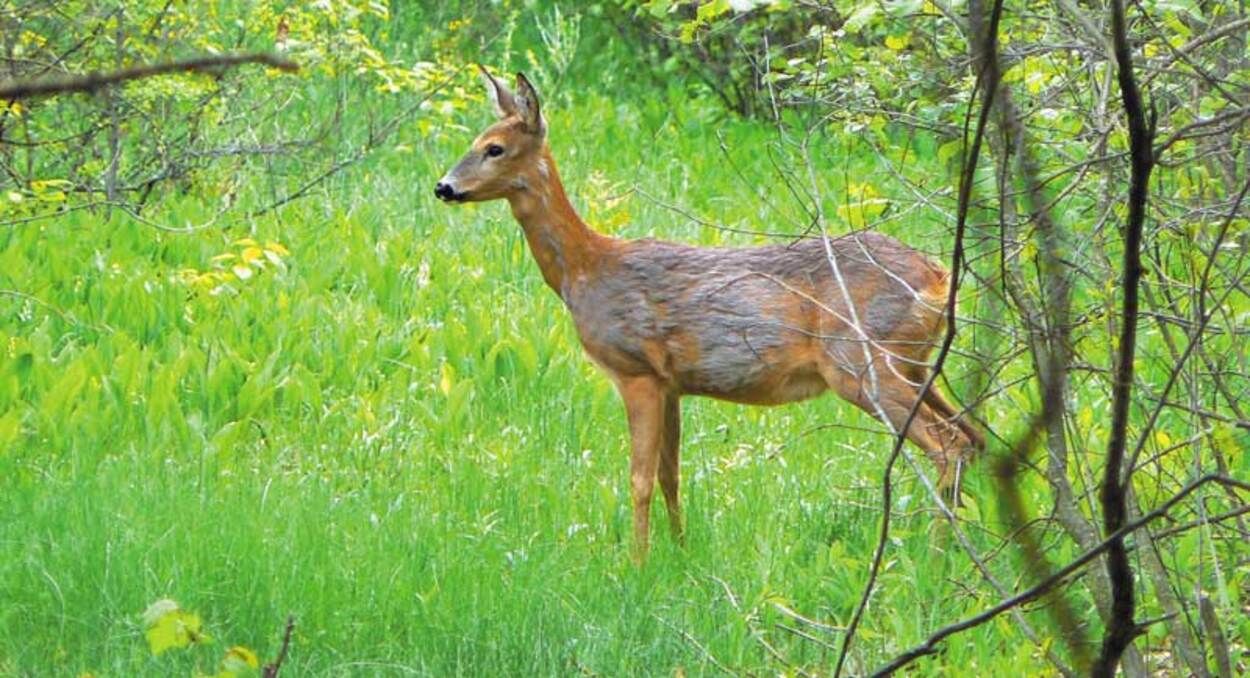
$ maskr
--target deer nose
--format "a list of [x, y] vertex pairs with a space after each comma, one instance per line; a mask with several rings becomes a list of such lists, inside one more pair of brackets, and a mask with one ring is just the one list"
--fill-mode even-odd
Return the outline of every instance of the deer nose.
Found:
[[437, 197], [442, 200], [449, 200], [453, 198], [455, 194], [455, 189], [449, 184], [441, 181], [436, 184], [434, 192]]

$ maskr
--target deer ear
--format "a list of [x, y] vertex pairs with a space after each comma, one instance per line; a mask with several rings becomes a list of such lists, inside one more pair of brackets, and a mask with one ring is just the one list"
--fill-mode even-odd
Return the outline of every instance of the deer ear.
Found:
[[540, 104], [537, 92], [523, 73], [517, 73], [516, 80], [516, 90], [515, 101], [517, 114], [521, 117], [530, 131], [540, 136], [545, 136], [546, 125], [540, 109]]
[[484, 66], [477, 64], [488, 94], [498, 116], [503, 118], [518, 112], [518, 108], [515, 96], [507, 87], [494, 78]]

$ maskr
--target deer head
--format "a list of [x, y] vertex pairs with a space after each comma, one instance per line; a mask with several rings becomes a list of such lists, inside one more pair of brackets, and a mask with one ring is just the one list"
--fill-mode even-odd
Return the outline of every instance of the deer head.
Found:
[[546, 125], [540, 110], [538, 95], [529, 80], [521, 72], [516, 75], [515, 92], [510, 90], [479, 65], [488, 94], [500, 119], [475, 138], [467, 154], [436, 184], [435, 195], [445, 202], [474, 202], [504, 198], [529, 188], [538, 177], [532, 175], [543, 173], [543, 152], [545, 144]]

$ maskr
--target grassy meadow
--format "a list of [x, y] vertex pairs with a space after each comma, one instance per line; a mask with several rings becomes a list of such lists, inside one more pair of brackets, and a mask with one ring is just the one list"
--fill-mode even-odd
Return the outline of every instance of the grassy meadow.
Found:
[[[139, 221], [119, 210], [95, 209], [0, 228], [0, 675], [164, 676], [211, 670], [226, 647], [245, 644], [265, 659], [276, 655], [288, 613], [297, 620], [284, 675], [687, 675], [785, 672], [773, 649], [795, 667], [826, 672], [841, 634], [796, 621], [786, 609], [837, 628], [848, 622], [865, 580], [879, 524], [879, 480], [890, 445], [880, 425], [833, 397], [779, 408], [756, 408], [685, 398], [682, 471], [689, 543], [683, 550], [669, 540], [657, 491], [652, 556], [644, 568], [632, 564], [625, 414], [611, 383], [584, 358], [569, 316], [541, 277], [504, 203], [448, 207], [434, 200], [432, 186], [493, 116], [466, 70], [471, 105], [447, 113], [434, 105], [403, 126], [391, 142], [298, 200], [261, 216], [212, 222], [215, 195], [172, 196]], [[732, 119], [712, 99], [645, 83], [581, 84], [571, 76], [544, 96], [552, 146], [573, 202], [592, 225], [616, 236], [749, 245], [765, 238], [701, 225], [657, 203], [671, 203], [731, 228], [794, 231], [792, 207], [771, 208], [758, 195], [778, 190], [768, 154], [777, 131], [765, 122]], [[886, 566], [850, 658], [853, 672], [868, 670], [945, 624], [997, 601], [935, 514], [913, 470], [901, 465]], [[902, 136], [881, 155], [836, 129], [814, 143], [830, 216], [851, 183], [871, 180], [886, 197], [912, 199], [891, 182], [891, 162], [953, 186], [952, 172], [929, 141]], [[948, 641], [942, 654], [918, 664], [918, 675], [1047, 675], [1049, 666], [1008, 616]], [[156, 657], [149, 651], [138, 616], [161, 597], [199, 614], [212, 643]], [[950, 225], [931, 210], [896, 208], [877, 227], [937, 256], [947, 257]], [[983, 550], [999, 541], [988, 470], [973, 471], [967, 534]], [[1009, 588], [1023, 584], [1010, 548], [989, 560]], [[259, 183], [238, 188], [240, 205], [265, 205], [274, 187]], [[984, 415], [1010, 431], [1019, 391]], [[268, 262], [242, 276], [212, 275], [259, 256]], [[312, 86], [300, 106], [315, 110], [322, 92]], [[1047, 628], [1047, 616], [1030, 610], [1029, 621]], [[954, 355], [952, 376], [969, 369]]]

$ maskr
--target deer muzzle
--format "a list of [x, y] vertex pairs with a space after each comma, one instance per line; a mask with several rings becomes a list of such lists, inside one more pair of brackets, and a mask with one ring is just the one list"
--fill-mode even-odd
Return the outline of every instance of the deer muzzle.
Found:
[[466, 200], [468, 196], [467, 192], [457, 191], [451, 183], [445, 181], [441, 181], [436, 184], [434, 192], [439, 199], [445, 202], [462, 202]]

